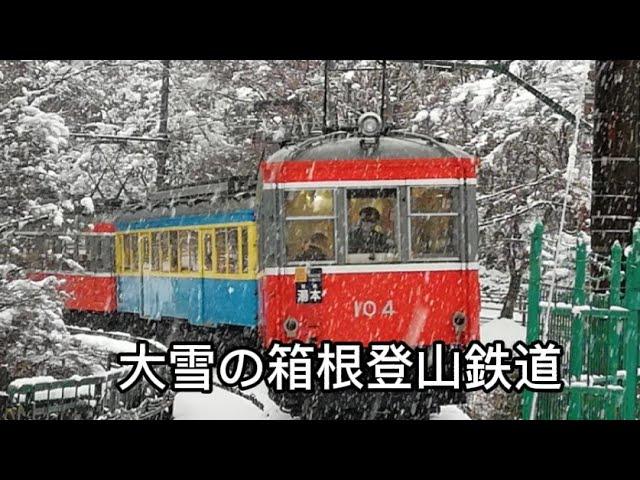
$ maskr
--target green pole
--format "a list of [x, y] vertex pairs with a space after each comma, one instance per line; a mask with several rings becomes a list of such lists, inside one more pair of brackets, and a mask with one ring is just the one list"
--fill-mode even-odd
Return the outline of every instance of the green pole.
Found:
[[[540, 309], [541, 256], [542, 252], [543, 226], [540, 221], [536, 221], [531, 238], [531, 245], [529, 267], [529, 278], [526, 339], [529, 344], [539, 339], [540, 335], [539, 313]], [[530, 419], [533, 406], [534, 393], [526, 389], [523, 393], [522, 408], [522, 415], [523, 419]]]
[[[579, 379], [582, 372], [584, 357], [584, 328], [583, 315], [579, 313], [572, 315], [571, 324], [571, 335], [569, 376]], [[585, 288], [587, 257], [586, 244], [581, 240], [579, 240], [576, 250], [576, 271], [572, 302], [573, 306], [585, 304]]]
[[582, 390], [578, 389], [571, 389], [568, 394], [569, 400], [568, 408], [567, 413], [567, 420], [580, 420], [583, 408], [583, 394]]
[[638, 312], [640, 308], [640, 228], [637, 224], [633, 230], [633, 240], [631, 252], [627, 260], [625, 306], [630, 310], [624, 326], [624, 350], [623, 367], [626, 372], [624, 387], [622, 413], [623, 419], [628, 420], [634, 419], [636, 415], [636, 402], [638, 355]]
[[[618, 328], [622, 321], [616, 317], [608, 319], [608, 350], [609, 354], [608, 361], [608, 367], [609, 383], [615, 384], [620, 358], [620, 337]], [[613, 246], [611, 252], [610, 292], [609, 297], [609, 307], [621, 306], [622, 302], [621, 297], [621, 277], [622, 247], [617, 240]]]
[[586, 276], [587, 254], [586, 245], [582, 239], [579, 238], [576, 249], [576, 273], [573, 291], [573, 305], [584, 305], [585, 301], [585, 286]]
[[609, 302], [610, 306], [621, 306], [621, 275], [622, 253], [622, 247], [619, 241], [615, 241], [611, 250], [611, 261], [610, 284], [610, 289]]
[[[618, 327], [622, 325], [622, 320], [616, 317], [611, 317], [607, 319], [607, 353], [608, 351], [607, 366], [608, 384], [613, 385], [617, 385], [617, 373], [620, 362], [620, 337]], [[621, 306], [621, 276], [622, 248], [620, 243], [617, 240], [613, 245], [611, 251], [611, 261], [609, 303], [610, 307], [617, 306]], [[608, 400], [606, 407], [606, 419], [615, 419], [616, 415], [617, 407], [616, 403], [617, 399], [616, 395], [611, 394], [606, 396]]]
[[530, 343], [540, 338], [540, 329], [539, 316], [540, 312], [541, 268], [542, 239], [543, 235], [543, 227], [542, 223], [537, 221], [531, 239], [531, 246], [529, 268], [529, 281], [528, 296], [527, 319], [527, 342]]

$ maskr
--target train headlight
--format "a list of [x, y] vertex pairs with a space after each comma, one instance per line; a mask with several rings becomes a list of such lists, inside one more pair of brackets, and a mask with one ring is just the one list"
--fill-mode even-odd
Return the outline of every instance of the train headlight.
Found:
[[452, 322], [455, 330], [457, 334], [461, 333], [466, 327], [467, 323], [467, 319], [466, 315], [462, 312], [457, 311], [459, 312], [454, 313], [453, 317], [452, 318]]
[[379, 115], [372, 112], [361, 114], [358, 122], [360, 133], [364, 136], [371, 137], [379, 135], [381, 131], [382, 125], [382, 121]]
[[298, 331], [299, 326], [299, 322], [294, 318], [291, 318], [291, 317], [284, 321], [283, 327], [286, 334], [289, 338], [295, 337]]

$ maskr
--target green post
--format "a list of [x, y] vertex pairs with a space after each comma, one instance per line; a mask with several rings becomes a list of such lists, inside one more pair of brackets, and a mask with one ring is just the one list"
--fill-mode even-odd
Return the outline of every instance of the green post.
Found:
[[579, 238], [576, 249], [576, 272], [572, 300], [573, 305], [584, 305], [585, 301], [585, 284], [586, 278], [587, 252], [586, 245], [582, 239]]
[[[528, 294], [527, 317], [527, 327], [526, 336], [527, 343], [531, 343], [540, 338], [540, 323], [539, 323], [541, 279], [541, 261], [543, 233], [543, 224], [538, 220], [535, 225], [531, 238], [531, 245], [529, 267], [529, 281]], [[532, 411], [534, 397], [534, 393], [526, 389], [523, 393], [522, 410], [522, 415], [523, 419], [530, 420]]]
[[615, 241], [611, 250], [611, 262], [610, 283], [609, 306], [621, 306], [621, 275], [622, 253], [622, 248], [619, 241]]
[[[620, 362], [620, 344], [621, 340], [618, 328], [622, 324], [622, 320], [617, 317], [611, 317], [607, 319], [607, 350], [608, 354], [607, 363], [607, 384], [612, 385], [617, 385], [617, 373]], [[611, 268], [609, 280], [610, 291], [609, 292], [609, 307], [617, 306], [621, 306], [621, 276], [622, 248], [620, 243], [617, 240], [613, 245], [611, 251]], [[617, 395], [610, 394], [606, 397], [607, 401], [605, 411], [607, 419], [615, 419], [617, 410]]]
[[582, 416], [583, 404], [583, 393], [581, 389], [570, 389], [568, 393], [568, 397], [569, 401], [567, 413], [567, 420], [580, 420]]
[[[571, 335], [569, 376], [579, 379], [582, 372], [584, 352], [584, 328], [583, 315], [579, 313], [572, 315], [571, 326]], [[576, 271], [572, 302], [573, 306], [585, 304], [585, 286], [587, 259], [586, 244], [580, 239], [576, 249]]]
[[530, 343], [540, 338], [540, 325], [539, 321], [540, 305], [541, 275], [541, 262], [543, 227], [542, 223], [537, 221], [531, 239], [531, 244], [529, 268], [529, 282], [528, 295], [527, 318], [527, 342]]
[[623, 419], [630, 420], [635, 418], [636, 410], [636, 400], [638, 357], [638, 313], [640, 309], [640, 228], [637, 224], [633, 230], [633, 240], [631, 252], [627, 260], [625, 306], [629, 311], [624, 327], [624, 350], [623, 367], [626, 372], [623, 397], [622, 414]]
[[[608, 318], [608, 337], [607, 341], [608, 347], [608, 369], [609, 383], [614, 384], [616, 383], [617, 372], [619, 367], [620, 353], [620, 337], [618, 327], [623, 321], [616, 317]], [[617, 240], [613, 246], [611, 252], [611, 262], [610, 283], [609, 304], [610, 307], [621, 306], [621, 277], [622, 247]]]

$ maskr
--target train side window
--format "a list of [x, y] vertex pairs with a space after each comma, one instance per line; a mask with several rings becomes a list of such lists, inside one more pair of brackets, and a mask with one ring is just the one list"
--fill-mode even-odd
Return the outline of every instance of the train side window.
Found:
[[227, 273], [227, 228], [216, 228], [216, 273]]
[[170, 259], [169, 236], [169, 232], [161, 232], [161, 272], [170, 272]]
[[189, 235], [188, 231], [180, 231], [178, 232], [179, 270], [181, 272], [190, 271], [189, 256]]
[[114, 259], [113, 255], [114, 249], [114, 237], [110, 235], [101, 236], [99, 240], [101, 251], [100, 260], [101, 258], [101, 271], [104, 272], [113, 273], [114, 269]]
[[88, 270], [92, 268], [90, 264], [91, 258], [88, 253], [87, 242], [89, 237], [83, 234], [77, 236], [77, 262]]
[[459, 231], [460, 191], [458, 187], [411, 187], [410, 192], [409, 229], [410, 233], [411, 259], [446, 259], [459, 257]]
[[179, 264], [178, 235], [178, 231], [169, 231], [170, 253], [170, 271], [175, 273], [179, 271], [178, 268]]
[[196, 272], [200, 270], [200, 264], [198, 256], [198, 231], [189, 231], [189, 245], [188, 249], [189, 251], [190, 263], [191, 271]]
[[335, 222], [334, 191], [329, 189], [318, 189], [316, 190], [291, 190], [285, 192], [285, 224], [286, 254], [287, 262], [291, 263], [312, 261], [319, 262], [335, 261], [335, 244], [334, 240]]
[[212, 235], [210, 232], [206, 232], [203, 239], [204, 247], [204, 270], [209, 272], [213, 271], [213, 252]]
[[238, 244], [238, 227], [228, 227], [227, 230], [228, 259], [228, 274], [238, 274], [238, 255], [239, 251]]
[[398, 243], [398, 192], [396, 188], [386, 188], [384, 189], [350, 189], [346, 191], [348, 232], [347, 245], [347, 263], [368, 263], [393, 262], [399, 260]]
[[60, 267], [62, 271], [75, 271], [80, 270], [79, 266], [76, 259], [78, 258], [77, 251], [77, 236], [68, 236], [60, 236], [58, 237], [62, 243], [62, 261]]
[[131, 254], [131, 270], [136, 272], [139, 268], [139, 239], [138, 234], [130, 234]]
[[146, 271], [150, 270], [151, 264], [151, 255], [149, 234], [141, 234], [141, 247], [142, 253], [141, 251], [142, 263], [142, 269]]
[[116, 273], [120, 274], [123, 269], [122, 260], [123, 262], [122, 255], [122, 236], [119, 234], [115, 234], [115, 263]]
[[97, 272], [97, 259], [95, 254], [94, 239], [94, 235], [81, 235], [80, 238], [83, 239], [79, 243], [79, 258], [82, 265], [89, 271]]
[[178, 232], [179, 248], [180, 272], [198, 271], [197, 245], [197, 232], [193, 231], [187, 231], [183, 230]]
[[96, 272], [100, 272], [101, 260], [100, 256], [101, 250], [99, 243], [99, 238], [94, 235], [88, 235], [84, 237], [85, 239], [86, 255], [88, 259], [87, 264], [89, 270]]
[[128, 234], [124, 234], [122, 237], [122, 271], [126, 272], [131, 270], [131, 249], [130, 240], [131, 236]]
[[151, 266], [152, 271], [160, 271], [160, 260], [161, 256], [160, 247], [161, 238], [160, 233], [154, 231], [151, 235]]
[[248, 231], [248, 227], [241, 227], [241, 241], [242, 263], [242, 270], [241, 268], [242, 273], [249, 273], [249, 267], [248, 263], [249, 259]]

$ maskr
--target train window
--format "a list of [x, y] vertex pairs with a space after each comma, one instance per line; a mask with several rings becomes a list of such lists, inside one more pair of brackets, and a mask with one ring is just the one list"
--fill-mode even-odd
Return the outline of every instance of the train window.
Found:
[[131, 256], [130, 239], [130, 235], [125, 234], [121, 237], [122, 239], [122, 270], [126, 272], [131, 269]]
[[412, 187], [410, 197], [411, 213], [457, 213], [459, 209], [459, 187]]
[[68, 259], [73, 259], [77, 258], [77, 243], [75, 238], [68, 236], [60, 236], [59, 238], [63, 244], [63, 252], [64, 256]]
[[238, 229], [235, 227], [231, 227], [227, 229], [228, 260], [228, 273], [233, 274], [238, 274]]
[[227, 232], [225, 228], [218, 228], [215, 233], [216, 267], [216, 273], [227, 273], [227, 257], [226, 253], [227, 237]]
[[189, 254], [189, 231], [179, 231], [178, 234], [179, 268], [180, 272], [190, 271]]
[[170, 267], [171, 265], [170, 272], [178, 272], [179, 260], [178, 261], [179, 256], [178, 243], [178, 231], [169, 231], [170, 253]]
[[287, 217], [301, 217], [310, 216], [314, 217], [321, 216], [327, 216], [332, 217], [334, 213], [333, 202], [333, 191], [328, 189], [310, 190], [287, 191], [285, 194], [285, 213]]
[[115, 263], [116, 271], [118, 274], [122, 272], [123, 268], [122, 261], [123, 261], [122, 250], [122, 236], [116, 233], [115, 238]]
[[213, 271], [213, 250], [212, 237], [211, 233], [208, 232], [204, 234], [204, 271]]
[[188, 247], [189, 252], [190, 262], [191, 271], [200, 271], [200, 266], [198, 258], [198, 231], [191, 231], [189, 237], [189, 249]]
[[199, 265], [198, 267], [197, 249], [197, 241], [198, 239], [197, 232], [193, 231], [178, 231], [179, 250], [180, 272], [198, 271]]
[[99, 239], [101, 251], [100, 257], [101, 263], [99, 267], [101, 272], [106, 272], [113, 273], [114, 269], [114, 259], [113, 255], [114, 249], [114, 237], [110, 235], [102, 236]]
[[136, 234], [129, 235], [131, 247], [131, 270], [136, 272], [139, 268], [139, 257], [138, 246], [139, 248], [138, 239], [138, 235]]
[[352, 189], [346, 191], [347, 205], [348, 239], [347, 263], [355, 263], [393, 262], [399, 259], [397, 236], [398, 214], [398, 193], [396, 188], [388, 188], [386, 189]]
[[285, 224], [286, 254], [288, 262], [331, 261], [335, 260], [335, 251], [334, 234], [335, 224], [334, 191], [327, 189], [320, 189], [316, 190], [285, 191]]
[[100, 252], [96, 253], [96, 249], [94, 245], [96, 238], [94, 235], [79, 235], [78, 252], [78, 262], [91, 271], [98, 271], [99, 266]]
[[242, 262], [242, 273], [248, 273], [249, 271], [248, 259], [249, 257], [248, 234], [248, 227], [241, 227], [241, 240]]
[[142, 269], [146, 271], [150, 270], [151, 264], [151, 255], [149, 235], [147, 234], [141, 234], [141, 247]]
[[47, 256], [45, 260], [46, 264], [46, 270], [52, 271], [56, 271], [60, 270], [60, 261], [62, 257], [62, 245], [60, 240], [56, 237], [52, 237], [47, 239]]
[[160, 271], [160, 259], [161, 261], [160, 248], [161, 234], [157, 232], [151, 233], [151, 257], [152, 271]]
[[[80, 258], [85, 257], [86, 259], [84, 262], [89, 270], [95, 272], [99, 271], [100, 263], [100, 257], [101, 251], [97, 236], [93, 235], [88, 235], [86, 236], [82, 236], [84, 243], [85, 254], [80, 253]], [[79, 246], [79, 252], [81, 249]]]
[[169, 236], [169, 232], [161, 232], [160, 236], [161, 246], [160, 250], [161, 252], [161, 272], [170, 272], [170, 259]]
[[459, 254], [458, 249], [459, 241], [458, 234], [460, 191], [458, 187], [412, 187], [410, 193], [410, 209], [409, 214], [410, 222], [409, 226], [410, 230], [411, 254], [412, 259], [439, 258], [457, 258]]

